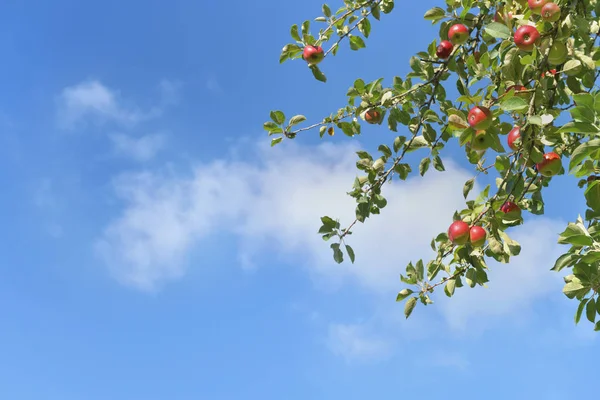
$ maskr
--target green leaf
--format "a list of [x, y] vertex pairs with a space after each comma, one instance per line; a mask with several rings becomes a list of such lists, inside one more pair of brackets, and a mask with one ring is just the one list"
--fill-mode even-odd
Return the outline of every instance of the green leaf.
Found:
[[432, 160], [428, 157], [422, 159], [419, 165], [419, 172], [421, 176], [425, 176], [423, 175], [428, 171], [431, 161]]
[[319, 68], [315, 65], [310, 65], [309, 67], [311, 70], [313, 74], [313, 76], [319, 81], [324, 82], [328, 81], [326, 77]]
[[369, 37], [371, 30], [371, 26], [370, 22], [368, 18], [366, 18], [361, 21], [358, 26], [359, 31], [367, 38]]
[[485, 32], [491, 36], [495, 38], [502, 39], [509, 39], [512, 35], [510, 29], [505, 25], [500, 23], [492, 22], [484, 27]]
[[596, 319], [596, 309], [595, 300], [592, 296], [588, 302], [586, 306], [586, 316], [588, 320], [592, 323], [594, 323]]
[[500, 103], [500, 108], [504, 110], [505, 111], [522, 111], [527, 110], [529, 106], [527, 102], [523, 99], [519, 97], [510, 97]]
[[353, 250], [349, 245], [345, 245], [346, 251], [350, 259], [351, 263], [354, 263], [355, 259], [355, 254]]
[[328, 227], [332, 230], [340, 227], [340, 223], [327, 216], [324, 216], [320, 218], [323, 225]]
[[291, 28], [290, 33], [293, 39], [297, 41], [301, 41], [301, 37], [300, 37], [297, 24], [293, 24]]
[[566, 229], [559, 235], [558, 244], [570, 244], [580, 246], [590, 246], [593, 242], [592, 238], [589, 235], [585, 228], [578, 223], [569, 223]]
[[[599, 321], [595, 324], [594, 331], [600, 331], [600, 321]], [[598, 3], [599, 5], [600, 3], [600, 2]]]
[[445, 171], [445, 168], [441, 159], [437, 154], [433, 159], [433, 165], [436, 170], [441, 171]]
[[456, 280], [454, 279], [449, 279], [446, 284], [444, 288], [444, 291], [447, 296], [450, 297], [454, 294], [456, 285]]
[[580, 292], [586, 288], [581, 284], [582, 283], [578, 280], [573, 280], [565, 285], [563, 288], [563, 292], [567, 297], [572, 298]]
[[271, 147], [272, 147], [276, 145], [282, 141], [283, 139], [283, 137], [279, 136], [281, 137], [273, 138], [271, 141]]
[[292, 117], [289, 122], [289, 126], [293, 126], [305, 121], [306, 119], [307, 118], [303, 115], [297, 115], [293, 117]]
[[366, 46], [362, 38], [358, 36], [351, 36], [349, 39], [350, 48], [353, 50], [358, 50], [362, 48], [365, 48]]
[[412, 313], [417, 303], [417, 297], [411, 297], [405, 304], [404, 313], [407, 320]]
[[558, 129], [558, 133], [576, 133], [595, 134], [600, 133], [600, 128], [594, 124], [582, 122], [569, 122]]
[[343, 262], [343, 254], [340, 248], [340, 244], [338, 243], [332, 243], [330, 247], [332, 248], [333, 252], [333, 257], [335, 262], [339, 264]]
[[583, 311], [587, 302], [587, 298], [586, 300], [582, 300], [578, 306], [575, 316], [574, 321], [575, 319], [575, 324], [578, 324], [580, 320], [583, 313]]
[[586, 199], [586, 203], [591, 209], [595, 211], [600, 212], [600, 181], [596, 180], [589, 184], [584, 193]]
[[465, 199], [466, 199], [468, 195], [474, 186], [475, 178], [470, 178], [472, 179], [467, 180], [464, 185], [463, 188], [463, 195]]
[[580, 145], [572, 152], [569, 165], [569, 170], [571, 171], [579, 164], [585, 159], [589, 157], [592, 153], [600, 149], [600, 139], [594, 139], [589, 141], [585, 142]]
[[556, 261], [553, 268], [550, 270], [557, 272], [561, 270], [566, 267], [571, 266], [579, 259], [579, 255], [571, 253], [567, 253], [562, 255], [556, 260]]
[[272, 121], [279, 125], [283, 124], [285, 121], [285, 116], [283, 112], [281, 111], [271, 111], [270, 114]]
[[432, 21], [438, 20], [445, 17], [446, 13], [445, 10], [439, 7], [435, 7], [430, 9], [424, 14], [424, 19], [427, 20], [434, 20]]
[[332, 14], [330, 9], [328, 5], [327, 4], [323, 4], [322, 9], [323, 14], [327, 17], [331, 17]]
[[407, 297], [414, 293], [413, 290], [409, 289], [403, 289], [398, 293], [396, 301], [398, 302], [403, 300]]

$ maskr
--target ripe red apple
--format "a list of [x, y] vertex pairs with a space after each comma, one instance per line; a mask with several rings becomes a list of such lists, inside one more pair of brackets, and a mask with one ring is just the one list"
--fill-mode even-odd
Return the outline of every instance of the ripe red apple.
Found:
[[518, 146], [514, 143], [517, 139], [521, 138], [520, 128], [519, 126], [515, 126], [508, 134], [507, 139], [508, 146], [514, 151], [518, 151]]
[[453, 49], [453, 45], [450, 41], [446, 40], [443, 40], [439, 45], [436, 50], [436, 56], [442, 59], [447, 59], [451, 54]]
[[504, 219], [511, 221], [517, 220], [517, 219], [521, 218], [521, 209], [518, 205], [513, 202], [509, 201], [507, 201], [501, 206], [500, 211], [505, 214], [504, 215]]
[[550, 70], [546, 72], [542, 72], [541, 77], [543, 78], [547, 75], [545, 74], [556, 75], [557, 71], [556, 69], [550, 69]]
[[469, 111], [468, 118], [468, 122], [471, 127], [476, 130], [484, 130], [488, 128], [491, 124], [493, 119], [493, 115], [491, 111], [487, 107], [481, 106], [475, 106]]
[[485, 229], [483, 227], [479, 226], [473, 226], [470, 230], [470, 241], [472, 246], [475, 247], [479, 247], [483, 246], [486, 240], [487, 233]]
[[548, 62], [552, 65], [558, 65], [563, 64], [567, 60], [568, 56], [568, 50], [566, 45], [562, 42], [558, 41], [554, 41], [549, 51], [548, 56]]
[[514, 35], [514, 41], [516, 46], [521, 50], [529, 52], [533, 50], [535, 44], [539, 42], [540, 38], [540, 34], [536, 27], [529, 25], [524, 25], [517, 29]]
[[528, 5], [534, 14], [541, 14], [541, 11], [543, 7], [549, 0], [528, 0]]
[[379, 124], [381, 121], [382, 116], [380, 111], [376, 109], [370, 109], [364, 114], [364, 118], [367, 123], [372, 124]]
[[461, 24], [455, 24], [451, 26], [448, 32], [448, 39], [454, 44], [462, 44], [466, 42], [469, 36], [469, 30], [465, 25]]
[[450, 226], [448, 230], [448, 238], [453, 244], [460, 245], [466, 244], [468, 242], [470, 235], [470, 229], [468, 224], [463, 221], [454, 221]]
[[554, 152], [550, 152], [543, 155], [543, 160], [536, 164], [537, 169], [540, 174], [544, 176], [549, 177], [556, 175], [561, 169], [562, 165], [560, 156]]
[[471, 141], [471, 146], [472, 150], [478, 151], [481, 150], [485, 150], [490, 147], [491, 147], [491, 138], [487, 135], [485, 130], [479, 130], [475, 132], [475, 136], [472, 142]]
[[319, 63], [323, 60], [324, 56], [324, 52], [321, 46], [316, 46], [308, 45], [304, 47], [303, 54], [303, 59], [311, 65], [315, 65]]
[[560, 7], [556, 4], [552, 2], [549, 2], [544, 5], [541, 9], [541, 16], [544, 21], [551, 22], [555, 22], [559, 20], [560, 18], [561, 12]]

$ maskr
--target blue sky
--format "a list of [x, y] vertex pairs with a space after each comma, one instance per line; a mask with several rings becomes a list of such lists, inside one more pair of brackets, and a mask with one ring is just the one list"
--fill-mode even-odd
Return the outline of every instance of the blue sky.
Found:
[[460, 389], [462, 398], [550, 399], [591, 395], [599, 343], [588, 322], [573, 326], [575, 305], [561, 295], [562, 276], [548, 271], [557, 255], [556, 234], [586, 206], [572, 179], [559, 176], [547, 195], [546, 217], [527, 216], [527, 224], [513, 231], [524, 252], [510, 265], [492, 265], [490, 289], [461, 289], [453, 299], [439, 298], [434, 307], [418, 308], [407, 322], [394, 298], [400, 287], [398, 276], [408, 261], [431, 256], [427, 246], [432, 236], [446, 228], [454, 210], [462, 207], [461, 184], [473, 174], [455, 147], [444, 157], [448, 171], [390, 187], [387, 215], [358, 228], [352, 238], [358, 263], [334, 265], [329, 250], [316, 233], [321, 215], [328, 214], [348, 222], [353, 200], [344, 195], [355, 177], [353, 150], [393, 139], [386, 129], [370, 127], [356, 141], [337, 136], [320, 143], [314, 132], [270, 150], [262, 124], [274, 108], [316, 120], [345, 103], [344, 93], [358, 75], [366, 80], [407, 74], [409, 57], [438, 35], [421, 15], [439, 1], [401, 2], [396, 11], [374, 26], [371, 40], [361, 53], [345, 51], [322, 65], [329, 78], [327, 85], [315, 81], [302, 61], [278, 65], [279, 51], [288, 40], [289, 25], [317, 16], [321, 3], [266, 0], [260, 2], [124, 1], [84, 2], [61, 0], [36, 4], [7, 0], [0, 6], [2, 65], [0, 107], [0, 177], [3, 182], [0, 279], [0, 397], [13, 400], [306, 399], [412, 397], [440, 398]]

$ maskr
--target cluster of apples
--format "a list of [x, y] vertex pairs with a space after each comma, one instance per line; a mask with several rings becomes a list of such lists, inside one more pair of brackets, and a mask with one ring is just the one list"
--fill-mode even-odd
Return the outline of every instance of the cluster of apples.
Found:
[[461, 220], [457, 220], [451, 224], [448, 230], [448, 237], [451, 242], [456, 245], [463, 245], [469, 243], [474, 247], [480, 247], [484, 245], [487, 237], [487, 231], [483, 227], [476, 225], [471, 227], [465, 222]]
[[441, 41], [436, 50], [436, 57], [443, 59], [447, 59], [451, 55], [455, 45], [463, 44], [468, 40], [469, 36], [469, 30], [465, 25], [461, 24], [454, 24], [449, 28], [448, 33], [448, 40]]

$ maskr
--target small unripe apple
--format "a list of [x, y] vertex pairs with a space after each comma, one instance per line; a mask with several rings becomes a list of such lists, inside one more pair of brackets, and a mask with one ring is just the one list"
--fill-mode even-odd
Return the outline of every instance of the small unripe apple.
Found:
[[515, 143], [517, 140], [521, 138], [520, 128], [519, 126], [515, 126], [508, 134], [507, 139], [507, 143], [509, 147], [510, 148], [514, 151], [518, 151], [518, 147]]
[[476, 151], [481, 150], [485, 150], [491, 146], [491, 138], [487, 135], [485, 130], [479, 130], [475, 132], [475, 136], [472, 142], [471, 143], [471, 148]]
[[308, 45], [304, 47], [303, 54], [303, 59], [311, 65], [315, 65], [321, 62], [324, 58], [324, 52], [321, 46], [316, 46]]
[[562, 42], [558, 41], [554, 41], [549, 51], [548, 56], [548, 62], [552, 65], [558, 65], [563, 64], [567, 60], [568, 56], [568, 50], [566, 45]]
[[507, 201], [501, 206], [500, 211], [505, 214], [503, 215], [504, 219], [509, 221], [513, 221], [517, 220], [521, 218], [521, 209], [518, 205], [513, 202], [509, 201]]
[[528, 5], [532, 12], [532, 13], [540, 15], [543, 7], [549, 0], [528, 0]]
[[536, 164], [537, 169], [540, 174], [544, 176], [549, 177], [553, 176], [559, 173], [561, 169], [562, 165], [560, 156], [554, 152], [550, 152], [543, 155], [542, 161]]
[[462, 221], [454, 221], [450, 226], [448, 230], [448, 237], [451, 242], [456, 245], [461, 245], [466, 244], [469, 240], [470, 234], [470, 230], [469, 226], [466, 222]]
[[487, 107], [481, 106], [475, 106], [469, 111], [468, 118], [468, 122], [471, 127], [476, 130], [484, 130], [490, 127], [493, 119], [493, 115], [491, 111]]
[[364, 118], [367, 123], [372, 124], [379, 124], [381, 121], [382, 115], [380, 111], [376, 109], [370, 109], [364, 114]]
[[487, 233], [485, 229], [483, 227], [479, 226], [473, 226], [470, 230], [470, 241], [472, 246], [475, 247], [479, 247], [483, 246], [486, 240]]
[[469, 30], [465, 25], [461, 24], [455, 24], [451, 26], [448, 32], [448, 38], [452, 43], [456, 45], [458, 44], [462, 44], [466, 42], [469, 36]]
[[529, 52], [533, 50], [535, 44], [539, 43], [540, 38], [540, 34], [536, 27], [529, 25], [525, 25], [518, 28], [514, 34], [514, 41], [516, 46], [521, 50]]
[[442, 59], [447, 59], [451, 54], [453, 49], [453, 45], [450, 41], [446, 40], [443, 40], [439, 45], [436, 50], [436, 56]]
[[560, 7], [556, 4], [552, 2], [549, 2], [544, 5], [541, 9], [541, 16], [544, 21], [551, 22], [555, 22], [559, 20], [560, 19], [561, 11]]

